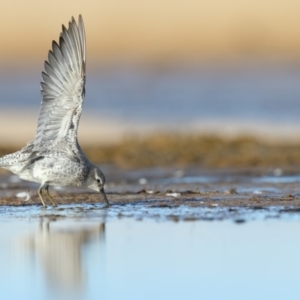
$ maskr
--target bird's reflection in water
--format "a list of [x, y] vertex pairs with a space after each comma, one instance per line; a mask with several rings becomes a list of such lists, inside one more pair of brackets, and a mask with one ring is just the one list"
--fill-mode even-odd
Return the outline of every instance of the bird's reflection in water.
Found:
[[83, 264], [83, 252], [89, 244], [97, 245], [97, 249], [101, 253], [97, 253], [100, 257], [105, 255], [104, 251], [105, 239], [105, 223], [99, 223], [70, 222], [42, 219], [39, 225], [38, 231], [33, 235], [26, 239], [28, 243], [30, 252], [34, 255], [36, 261], [45, 277], [48, 287], [55, 290], [78, 292], [84, 288], [84, 284], [86, 280], [85, 275], [87, 275], [85, 266]]

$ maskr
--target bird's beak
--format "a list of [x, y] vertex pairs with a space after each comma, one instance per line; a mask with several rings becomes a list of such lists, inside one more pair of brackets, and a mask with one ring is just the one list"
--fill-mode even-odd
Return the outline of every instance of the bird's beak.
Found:
[[108, 200], [105, 192], [103, 187], [102, 187], [99, 192], [101, 193], [107, 205], [109, 205], [109, 201]]

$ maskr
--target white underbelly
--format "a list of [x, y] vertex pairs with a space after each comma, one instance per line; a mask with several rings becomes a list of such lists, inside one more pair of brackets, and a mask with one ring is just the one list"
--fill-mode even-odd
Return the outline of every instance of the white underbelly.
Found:
[[82, 173], [82, 169], [79, 164], [68, 159], [60, 158], [62, 159], [46, 158], [35, 163], [32, 170], [32, 176], [34, 181], [41, 182], [46, 182], [52, 185], [64, 186], [71, 185], [78, 186], [80, 183], [80, 177]]

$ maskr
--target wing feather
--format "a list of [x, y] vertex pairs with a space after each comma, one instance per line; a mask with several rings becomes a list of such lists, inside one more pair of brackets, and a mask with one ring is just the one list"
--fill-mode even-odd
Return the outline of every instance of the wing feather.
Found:
[[54, 81], [55, 81], [57, 85], [62, 86], [63, 86], [64, 82], [63, 78], [58, 75], [60, 74], [55, 73], [55, 72], [51, 67], [47, 61], [45, 63], [45, 72], [44, 72], [41, 74], [46, 73], [48, 77], [49, 77]]
[[41, 105], [36, 136], [33, 145], [33, 151], [41, 151], [50, 149], [65, 142], [72, 148], [77, 145], [77, 132], [84, 98], [85, 80], [85, 63], [86, 59], [85, 40], [85, 34], [83, 21], [80, 14], [77, 24], [73, 16], [66, 29], [63, 25], [59, 40], [59, 44], [54, 41], [52, 43], [52, 49], [48, 54], [48, 61], [45, 61], [44, 68], [44, 72], [42, 72], [41, 93], [43, 98]]

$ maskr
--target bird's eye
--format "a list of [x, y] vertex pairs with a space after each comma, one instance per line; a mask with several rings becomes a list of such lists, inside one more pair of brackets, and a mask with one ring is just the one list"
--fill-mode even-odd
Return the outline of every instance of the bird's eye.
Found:
[[97, 179], [97, 182], [100, 183], [100, 179]]

